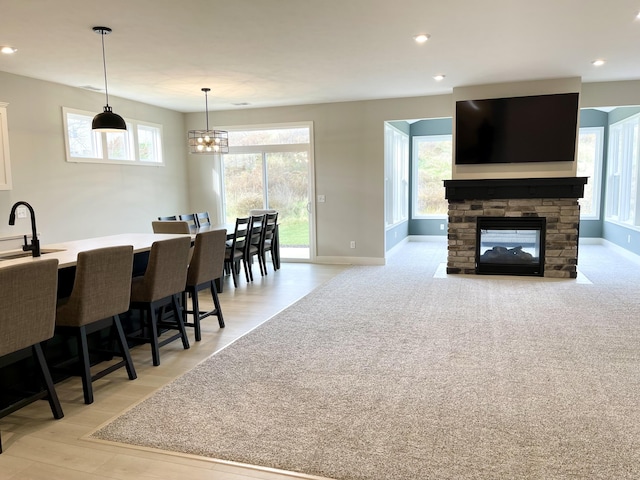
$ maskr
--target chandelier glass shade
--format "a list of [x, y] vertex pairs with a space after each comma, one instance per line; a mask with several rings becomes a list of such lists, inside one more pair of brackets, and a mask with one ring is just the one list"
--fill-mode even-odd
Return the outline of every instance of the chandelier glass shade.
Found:
[[223, 130], [210, 130], [208, 116], [208, 96], [209, 88], [204, 88], [200, 89], [205, 93], [206, 123], [206, 130], [192, 130], [188, 131], [188, 137], [189, 153], [194, 154], [220, 154], [229, 152], [228, 137], [228, 132]]

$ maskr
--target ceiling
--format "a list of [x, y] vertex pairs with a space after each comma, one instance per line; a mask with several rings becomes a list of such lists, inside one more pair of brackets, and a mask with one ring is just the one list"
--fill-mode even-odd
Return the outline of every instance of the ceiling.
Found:
[[[640, 79], [640, 20], [635, 18], [640, 8], [640, 0], [482, 0], [108, 0], [0, 0], [0, 44], [18, 48], [14, 55], [0, 55], [0, 70], [77, 87], [104, 89], [101, 39], [92, 26], [108, 26], [114, 30], [105, 40], [109, 94], [183, 112], [205, 111], [202, 87], [210, 87], [209, 110], [220, 110], [432, 95], [452, 92], [452, 87], [536, 79], [579, 76], [585, 82]], [[412, 36], [423, 32], [432, 35], [427, 43], [418, 46]], [[607, 64], [595, 68], [590, 62], [603, 57]], [[435, 74], [447, 75], [440, 83], [432, 79]]]

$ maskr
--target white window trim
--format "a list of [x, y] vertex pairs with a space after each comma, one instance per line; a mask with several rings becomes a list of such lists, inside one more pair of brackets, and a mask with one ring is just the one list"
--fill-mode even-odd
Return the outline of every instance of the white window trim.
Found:
[[[164, 151], [163, 130], [162, 125], [144, 121], [124, 118], [128, 129], [131, 128], [130, 134], [132, 138], [132, 150], [134, 158], [127, 160], [121, 160], [109, 159], [107, 156], [106, 133], [95, 133], [101, 136], [101, 149], [103, 153], [101, 157], [75, 157], [71, 155], [68, 134], [67, 113], [76, 114], [91, 117], [95, 116], [93, 112], [84, 111], [65, 107], [62, 107], [64, 135], [65, 143], [66, 161], [70, 163], [88, 163], [111, 164], [137, 166], [142, 166], [161, 167], [165, 165], [164, 158]], [[139, 125], [155, 128], [159, 130], [160, 142], [160, 148], [157, 149], [160, 156], [160, 161], [144, 161], [139, 159], [138, 128]]]
[[[635, 114], [609, 125], [608, 153], [607, 172], [605, 180], [607, 185], [607, 189], [610, 189], [609, 180], [614, 163], [612, 151], [615, 146], [615, 139], [612, 140], [613, 135], [611, 130], [615, 129], [624, 128], [622, 124], [635, 122], [640, 129], [640, 114]], [[608, 214], [608, 206], [609, 198], [605, 199], [605, 210], [604, 217], [605, 221], [619, 225], [629, 229], [640, 230], [640, 226], [636, 218], [630, 220], [622, 220], [619, 218], [620, 206], [615, 215]], [[631, 169], [632, 178], [630, 180], [632, 185], [635, 178], [636, 182], [640, 177], [639, 167], [636, 164], [636, 170]], [[619, 199], [620, 202], [631, 202], [631, 198]], [[635, 212], [636, 217], [640, 211], [637, 207]], [[640, 140], [636, 146], [636, 148], [640, 148]], [[628, 136], [624, 138], [628, 141]], [[624, 188], [621, 184], [619, 188]], [[624, 170], [625, 165], [621, 166]], [[636, 189], [640, 188], [637, 184]]]
[[412, 206], [411, 213], [412, 211], [411, 219], [448, 219], [448, 214], [440, 214], [420, 215], [415, 213], [417, 210], [417, 199], [418, 167], [418, 163], [417, 159], [418, 155], [418, 143], [423, 139], [427, 139], [435, 141], [448, 141], [453, 142], [453, 138], [452, 134], [440, 134], [436, 135], [421, 135], [412, 137], [412, 191], [411, 198]]
[[579, 133], [596, 133], [597, 137], [597, 149], [592, 182], [593, 190], [594, 214], [589, 215], [580, 213], [580, 219], [585, 220], [599, 220], [600, 218], [602, 187], [602, 182], [604, 143], [604, 126], [599, 126], [597, 127], [582, 127], [579, 129]]
[[8, 103], [0, 102], [0, 190], [12, 190], [12, 180], [10, 164], [9, 145], [7, 114], [7, 109]]
[[[385, 145], [384, 149], [385, 153], [385, 157], [384, 161], [385, 165], [385, 230], [389, 230], [409, 220], [409, 214], [408, 210], [409, 200], [409, 144], [410, 136], [389, 123], [385, 122]], [[404, 149], [403, 153], [406, 158], [401, 158], [402, 166], [407, 169], [404, 175], [408, 178], [402, 179], [402, 172], [397, 176], [396, 157], [391, 158], [392, 154], [391, 150], [395, 144], [391, 145], [387, 136], [387, 128], [393, 133], [398, 134], [403, 140], [401, 147]], [[393, 164], [388, 163], [393, 160]], [[406, 183], [403, 188], [402, 183]]]

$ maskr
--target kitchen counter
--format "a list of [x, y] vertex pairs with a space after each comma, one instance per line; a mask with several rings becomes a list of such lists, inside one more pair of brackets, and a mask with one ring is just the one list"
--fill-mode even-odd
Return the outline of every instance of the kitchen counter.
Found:
[[134, 254], [149, 251], [154, 241], [185, 236], [182, 234], [127, 233], [123, 234], [50, 244], [41, 246], [42, 256], [33, 258], [30, 251], [14, 250], [0, 252], [0, 268], [12, 265], [50, 258], [56, 258], [59, 262], [59, 269], [76, 266], [78, 252], [120, 245], [133, 245]]

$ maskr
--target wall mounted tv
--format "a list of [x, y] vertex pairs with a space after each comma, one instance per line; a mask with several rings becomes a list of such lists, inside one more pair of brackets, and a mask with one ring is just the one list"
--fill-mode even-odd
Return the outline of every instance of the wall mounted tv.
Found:
[[455, 135], [455, 163], [459, 165], [503, 163], [575, 161], [576, 133], [578, 117], [578, 93], [544, 95], [461, 101], [456, 102]]

